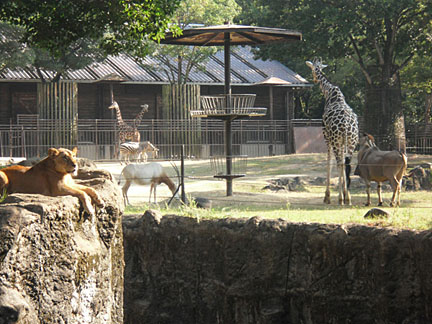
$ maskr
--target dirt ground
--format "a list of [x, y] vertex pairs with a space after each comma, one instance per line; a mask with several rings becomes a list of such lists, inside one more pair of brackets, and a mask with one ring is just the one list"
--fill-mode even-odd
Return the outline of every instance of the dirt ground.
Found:
[[[209, 160], [185, 160], [185, 191], [187, 196], [194, 198], [200, 197], [210, 199], [213, 207], [221, 207], [241, 205], [249, 206], [253, 205], [268, 206], [274, 208], [282, 208], [289, 204], [293, 206], [317, 205], [322, 206], [325, 189], [326, 154], [310, 153], [281, 156], [253, 158], [248, 159], [246, 176], [233, 180], [233, 196], [226, 197], [226, 180], [214, 179]], [[282, 178], [297, 179], [308, 182], [310, 190], [310, 181], [320, 178], [323, 182], [312, 184], [312, 190], [303, 191], [299, 190], [261, 190], [273, 180]], [[134, 184], [129, 189], [128, 196], [132, 205], [139, 206], [148, 203], [150, 186], [143, 186]], [[352, 175], [351, 194], [353, 206], [364, 206], [365, 200], [364, 184], [358, 177]], [[124, 166], [117, 162], [98, 162], [97, 167], [110, 171], [117, 181]], [[161, 204], [168, 202], [172, 195], [170, 191], [166, 185], [162, 184], [157, 187], [157, 202]], [[156, 161], [162, 164], [170, 177], [178, 184], [178, 178], [176, 172], [172, 166], [173, 162], [180, 169], [180, 161]], [[432, 156], [420, 155], [409, 155], [409, 169], [419, 164], [432, 161]], [[334, 188], [338, 181], [336, 168], [332, 166], [332, 182]], [[383, 187], [384, 200], [392, 192]], [[335, 192], [331, 196], [332, 202], [336, 203], [338, 198]], [[354, 158], [352, 162], [353, 170], [357, 162]], [[124, 179], [120, 185], [124, 185]], [[373, 195], [376, 190], [372, 189]]]
[[[195, 177], [188, 172], [188, 165], [200, 163], [210, 163], [204, 159], [203, 161], [185, 161], [185, 192], [188, 197], [197, 197], [210, 199], [213, 207], [220, 207], [240, 205], [249, 205], [253, 204], [266, 205], [274, 207], [283, 207], [287, 204], [322, 203], [322, 199], [323, 193], [309, 193], [306, 195], [302, 192], [290, 192], [282, 190], [277, 192], [271, 191], [259, 192], [250, 188], [262, 188], [268, 184], [270, 180], [281, 176], [265, 176], [259, 177], [252, 175], [247, 175], [243, 178], [238, 178], [233, 181], [233, 196], [226, 196], [226, 183], [224, 180], [216, 179], [211, 175]], [[128, 191], [128, 197], [132, 206], [139, 206], [149, 202], [150, 185], [145, 186], [132, 184]], [[96, 163], [98, 168], [110, 171], [118, 182], [121, 171], [126, 166], [116, 162], [102, 162]], [[170, 191], [166, 185], [162, 184], [157, 187], [157, 203], [161, 204], [168, 202], [172, 195]], [[162, 164], [175, 183], [178, 184], [177, 175], [170, 162], [166, 161], [157, 161]], [[305, 175], [292, 174], [283, 176], [288, 177], [307, 176]], [[121, 179], [120, 187], [124, 186], [124, 178]], [[180, 163], [175, 163], [179, 167]]]

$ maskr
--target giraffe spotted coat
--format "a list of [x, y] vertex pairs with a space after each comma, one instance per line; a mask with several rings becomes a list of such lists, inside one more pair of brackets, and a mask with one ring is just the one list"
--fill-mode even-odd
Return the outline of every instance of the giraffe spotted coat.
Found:
[[143, 108], [133, 121], [133, 127], [125, 123], [122, 117], [119, 105], [115, 100], [108, 108], [111, 109], [115, 109], [118, 127], [118, 134], [119, 144], [123, 143], [127, 141], [136, 142], [140, 142], [140, 134], [138, 130], [138, 126], [141, 121], [143, 117], [144, 113], [148, 111], [148, 105], [142, 105]]
[[[342, 194], [344, 204], [352, 204], [348, 190], [350, 169], [349, 165], [354, 151], [358, 142], [358, 121], [357, 116], [348, 104], [346, 103], [345, 98], [339, 87], [331, 84], [321, 70], [326, 66], [316, 59], [314, 62], [305, 62], [312, 70], [314, 81], [319, 84], [325, 98], [325, 104], [323, 116], [323, 134], [328, 148], [327, 165], [327, 188], [324, 202], [330, 203], [330, 165], [331, 151], [333, 151], [337, 162], [339, 174], [339, 203], [342, 204]], [[348, 167], [346, 170], [346, 180], [343, 174], [344, 162]]]

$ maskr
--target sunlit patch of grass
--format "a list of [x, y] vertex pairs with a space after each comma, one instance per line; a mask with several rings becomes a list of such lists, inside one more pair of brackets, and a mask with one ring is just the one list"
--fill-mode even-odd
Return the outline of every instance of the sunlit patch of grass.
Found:
[[183, 206], [171, 208], [165, 205], [161, 206], [153, 205], [148, 206], [144, 205], [139, 207], [127, 207], [125, 214], [142, 214], [149, 209], [154, 209], [163, 214], [173, 214], [181, 216], [195, 218], [199, 221], [203, 219], [242, 218], [260, 217], [266, 219], [281, 219], [295, 223], [349, 224], [360, 224], [368, 226], [392, 227], [402, 229], [427, 230], [432, 229], [432, 223], [429, 211], [425, 210], [399, 207], [395, 208], [387, 207], [382, 208], [390, 213], [389, 218], [364, 219], [364, 216], [371, 207], [345, 206], [347, 207], [332, 206], [294, 207], [287, 203], [286, 205], [271, 209], [259, 206], [251, 205], [246, 207], [242, 206], [216, 207], [218, 208], [205, 209], [197, 208], [194, 206]]
[[[393, 193], [389, 190], [383, 190], [384, 207], [380, 207], [391, 215], [387, 218], [365, 219], [364, 215], [372, 208], [377, 206], [377, 195], [376, 190], [371, 190], [372, 206], [368, 207], [364, 206], [366, 199], [364, 185], [351, 191], [353, 206], [341, 206], [337, 205], [338, 194], [333, 184], [331, 191], [332, 205], [323, 204], [325, 185], [307, 185], [304, 192], [292, 192], [285, 190], [274, 192], [262, 189], [272, 179], [280, 178], [287, 174], [303, 174], [311, 178], [316, 176], [325, 177], [325, 154], [301, 154], [248, 159], [247, 176], [234, 180], [234, 195], [231, 199], [225, 198], [225, 181], [213, 181], [212, 173], [209, 162], [197, 161], [190, 161], [186, 168], [186, 176], [195, 177], [195, 180], [186, 179], [187, 192], [192, 191], [194, 195], [209, 198], [213, 203], [213, 207], [209, 209], [201, 209], [194, 206], [183, 206], [171, 207], [164, 204], [159, 205], [145, 204], [141, 206], [127, 207], [125, 214], [142, 214], [148, 209], [155, 209], [164, 214], [173, 214], [198, 219], [242, 218], [259, 217], [269, 219], [276, 219], [280, 218], [290, 222], [303, 223], [348, 224], [359, 224], [367, 226], [393, 227], [403, 229], [426, 230], [432, 229], [431, 207], [432, 203], [431, 192], [425, 191], [407, 192], [402, 190], [401, 197], [401, 206], [393, 208], [388, 205]], [[430, 156], [409, 157], [409, 164], [417, 165], [423, 162], [432, 161]], [[333, 165], [333, 175], [335, 170]]]

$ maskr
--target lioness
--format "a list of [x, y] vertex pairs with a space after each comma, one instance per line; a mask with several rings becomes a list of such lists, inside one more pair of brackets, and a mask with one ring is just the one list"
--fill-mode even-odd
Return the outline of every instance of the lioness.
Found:
[[48, 156], [33, 166], [29, 167], [17, 165], [11, 166], [0, 170], [0, 193], [5, 189], [8, 194], [13, 193], [20, 193], [41, 194], [49, 196], [60, 196], [71, 195], [79, 198], [85, 209], [92, 217], [95, 213], [92, 201], [99, 207], [103, 207], [104, 204], [95, 190], [87, 186], [76, 184], [71, 175], [77, 172], [77, 167], [76, 156], [77, 148], [75, 147], [72, 151], [64, 148], [50, 148], [48, 151]]

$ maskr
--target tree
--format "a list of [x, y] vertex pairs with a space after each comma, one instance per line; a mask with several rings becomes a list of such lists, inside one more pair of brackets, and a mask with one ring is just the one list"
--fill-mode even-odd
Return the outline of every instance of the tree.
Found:
[[144, 44], [146, 39], [160, 40], [168, 27], [176, 31], [176, 26], [170, 25], [170, 17], [176, 8], [180, 0], [155, 0], [151, 1], [139, 0], [78, 0], [70, 1], [48, 0], [44, 1], [34, 0], [5, 0], [0, 3], [0, 20], [24, 28], [20, 41], [26, 46], [36, 49], [46, 57], [50, 58], [57, 62], [54, 66], [58, 67], [56, 79], [66, 70], [72, 68], [71, 62], [82, 62], [82, 58], [89, 60], [99, 58], [95, 53], [96, 48], [101, 50], [104, 55], [115, 54], [127, 50], [141, 56], [148, 50]]
[[402, 71], [401, 75], [402, 77], [406, 106], [404, 110], [410, 122], [414, 123], [419, 122], [423, 122], [427, 125], [431, 123], [432, 97], [432, 58], [428, 55], [420, 55], [417, 53], [409, 64]]
[[[265, 57], [276, 59], [293, 60], [293, 56], [302, 60], [316, 56], [323, 57], [327, 59], [348, 58], [356, 62], [362, 72], [365, 83], [365, 101], [364, 110], [365, 130], [378, 136], [379, 143], [386, 147], [397, 147], [404, 137], [400, 72], [412, 59], [416, 51], [430, 50], [431, 44], [427, 39], [427, 29], [432, 17], [432, 6], [430, 0], [361, 0], [348, 2], [341, 0], [257, 0], [248, 3], [244, 0], [238, 0], [243, 8], [243, 21], [299, 30], [303, 31], [304, 43], [289, 51], [282, 45], [273, 52], [267, 48], [260, 53]], [[291, 58], [287, 59], [288, 54]]]
[[[164, 71], [171, 83], [185, 84], [188, 80], [188, 76], [193, 68], [204, 69], [203, 63], [212, 55], [216, 53], [217, 47], [180, 46], [176, 45], [160, 45], [153, 42], [148, 45], [152, 48], [152, 56], [162, 63], [162, 65], [169, 68], [162, 71]], [[173, 17], [173, 21], [182, 29], [189, 28], [195, 24], [202, 25], [213, 25], [222, 24], [227, 21], [232, 21], [235, 16], [240, 13], [240, 8], [234, 0], [183, 0]], [[159, 66], [155, 66], [152, 68], [159, 68]]]
[[20, 41], [24, 31], [23, 29], [6, 23], [0, 22], [0, 73], [4, 68], [9, 68], [13, 69], [17, 67], [21, 67], [25, 66], [29, 64], [33, 61], [34, 56], [34, 52], [27, 46]]

